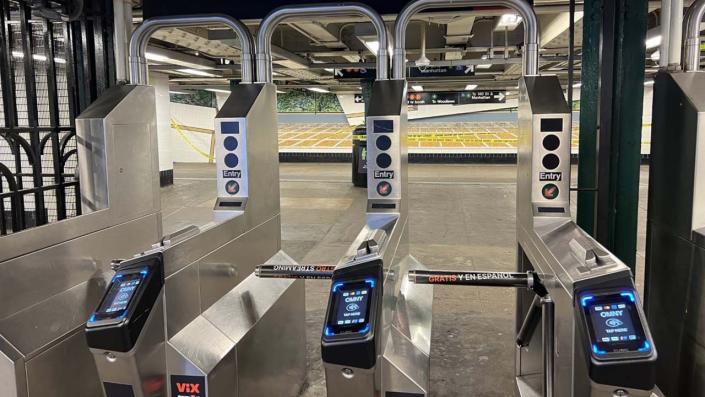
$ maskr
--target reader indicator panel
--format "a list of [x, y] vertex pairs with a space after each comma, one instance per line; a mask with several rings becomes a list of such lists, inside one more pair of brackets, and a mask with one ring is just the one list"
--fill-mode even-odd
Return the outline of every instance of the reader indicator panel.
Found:
[[581, 300], [592, 346], [593, 353], [599, 356], [611, 353], [638, 352], [650, 352], [650, 346], [646, 338], [640, 319], [633, 292], [624, 292], [599, 296], [583, 296]]
[[367, 332], [369, 328], [370, 303], [372, 291], [372, 286], [368, 283], [363, 281], [349, 284], [335, 284], [333, 297], [334, 303], [328, 323], [328, 327], [332, 332], [332, 334], [339, 334], [351, 332]]
[[373, 132], [376, 133], [393, 133], [394, 131], [394, 127], [393, 120], [374, 120], [373, 123]]

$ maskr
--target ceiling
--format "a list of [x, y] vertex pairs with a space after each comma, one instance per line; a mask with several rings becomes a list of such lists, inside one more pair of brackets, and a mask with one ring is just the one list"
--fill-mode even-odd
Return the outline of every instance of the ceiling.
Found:
[[[498, 23], [509, 10], [493, 9], [475, 9], [472, 13], [454, 11], [419, 14], [412, 22], [407, 32], [407, 60], [409, 66], [414, 66], [424, 53], [431, 66], [465, 65], [473, 72], [469, 76], [411, 80], [411, 84], [422, 85], [425, 91], [464, 89], [468, 84], [477, 85], [477, 89], [515, 89], [520, 75], [523, 44], [523, 26], [519, 23], [516, 27], [504, 28], [498, 27]], [[281, 91], [291, 88], [319, 88], [338, 93], [360, 92], [360, 81], [352, 79], [335, 79], [334, 69], [369, 67], [374, 65], [375, 57], [368, 47], [375, 40], [373, 27], [362, 18], [319, 18], [314, 21], [290, 22], [279, 25], [273, 37], [274, 79]], [[228, 89], [230, 79], [240, 79], [240, 45], [233, 32], [222, 26], [162, 29], [152, 36], [148, 50], [151, 71], [168, 74], [173, 91], [184, 91], [196, 89]], [[569, 17], [567, 1], [534, 0], [535, 9], [538, 15], [541, 35], [540, 52], [540, 69], [545, 73], [558, 75], [565, 85], [568, 80], [569, 52]], [[582, 4], [578, 4], [575, 16], [574, 65], [576, 82], [580, 75], [582, 44]], [[244, 20], [245, 24], [254, 35], [260, 20]], [[655, 68], [655, 62], [650, 58], [655, 49], [647, 49], [647, 68]], [[394, 15], [384, 15], [388, 30], [393, 31]], [[649, 19], [649, 29], [653, 29], [659, 19], [651, 15]], [[136, 4], [134, 22], [139, 23], [140, 10]], [[650, 12], [656, 15], [658, 2], [654, 2]]]

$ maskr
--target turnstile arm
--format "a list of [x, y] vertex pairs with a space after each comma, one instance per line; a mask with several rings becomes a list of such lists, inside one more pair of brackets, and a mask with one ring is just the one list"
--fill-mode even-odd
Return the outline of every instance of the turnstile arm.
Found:
[[255, 270], [255, 276], [262, 278], [279, 278], [302, 279], [331, 279], [335, 269], [335, 265], [258, 265]]
[[453, 285], [478, 286], [531, 288], [534, 280], [532, 273], [469, 271], [471, 272], [449, 271], [410, 270], [408, 276], [410, 282], [418, 284], [432, 284]]
[[516, 344], [520, 347], [527, 347], [535, 331], [539, 324], [541, 317], [540, 308], [541, 310], [541, 299], [539, 296], [535, 296], [519, 331], [516, 340]]

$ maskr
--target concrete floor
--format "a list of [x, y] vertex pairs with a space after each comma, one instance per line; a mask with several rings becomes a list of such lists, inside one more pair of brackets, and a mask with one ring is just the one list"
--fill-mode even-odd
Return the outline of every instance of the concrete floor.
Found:
[[[484, 270], [513, 271], [515, 267], [515, 184], [516, 168], [512, 165], [429, 165], [412, 164], [410, 168], [410, 234], [411, 252], [420, 261], [432, 269]], [[513, 394], [514, 308], [514, 291], [502, 289], [440, 287], [435, 288], [431, 360], [431, 390], [433, 396], [509, 396]], [[280, 166], [283, 249], [300, 263], [335, 264], [363, 225], [366, 190], [352, 187], [349, 164], [284, 163]], [[308, 378], [301, 395], [305, 397], [326, 396], [325, 381], [320, 359], [320, 334], [329, 287], [326, 282], [306, 281]], [[186, 197], [193, 203], [212, 203], [214, 193], [213, 172], [210, 166], [177, 165], [175, 172], [175, 185], [163, 189], [165, 213], [176, 209], [182, 202], [174, 203], [169, 198]], [[638, 280], [642, 280], [644, 255], [647, 168], [643, 168], [639, 210]]]

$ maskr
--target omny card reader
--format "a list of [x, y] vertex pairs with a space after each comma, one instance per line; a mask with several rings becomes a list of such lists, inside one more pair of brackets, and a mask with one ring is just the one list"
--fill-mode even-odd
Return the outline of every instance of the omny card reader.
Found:
[[633, 288], [608, 288], [596, 290], [585, 290], [577, 295], [576, 311], [580, 332], [585, 348], [589, 377], [595, 385], [617, 385], [629, 389], [634, 395], [634, 390], [651, 390], [654, 386], [654, 374], [657, 355], [642, 309], [637, 300], [637, 294]]
[[365, 370], [371, 369], [375, 366], [378, 353], [377, 339], [379, 319], [381, 312], [381, 295], [382, 264], [381, 260], [377, 259], [361, 263], [354, 263], [349, 266], [340, 267], [334, 271], [331, 290], [322, 338], [322, 358], [325, 363], [338, 365], [351, 369], [355, 368]]
[[140, 397], [161, 396], [165, 388], [165, 380], [163, 376], [163, 350], [154, 347], [164, 343], [163, 300], [164, 273], [162, 253], [158, 252], [131, 259], [120, 263], [97, 308], [91, 315], [86, 324], [85, 333], [89, 348], [93, 354], [107, 397]]

